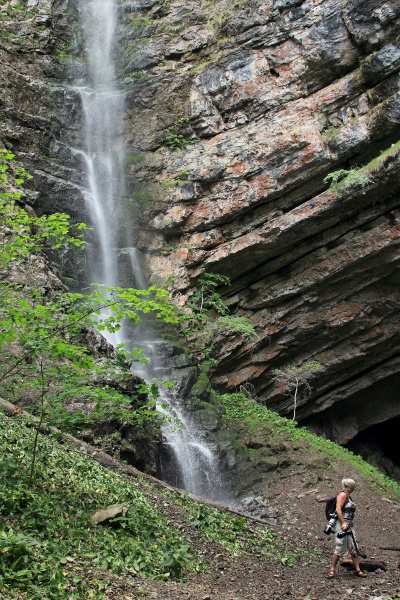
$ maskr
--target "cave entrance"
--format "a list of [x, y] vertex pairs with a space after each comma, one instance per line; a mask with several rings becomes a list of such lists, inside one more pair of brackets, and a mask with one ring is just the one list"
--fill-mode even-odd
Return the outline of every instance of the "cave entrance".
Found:
[[365, 460], [393, 479], [400, 481], [400, 447], [399, 443], [400, 421], [400, 416], [387, 421], [372, 426], [362, 431], [356, 436], [345, 446], [354, 453], [359, 455]]

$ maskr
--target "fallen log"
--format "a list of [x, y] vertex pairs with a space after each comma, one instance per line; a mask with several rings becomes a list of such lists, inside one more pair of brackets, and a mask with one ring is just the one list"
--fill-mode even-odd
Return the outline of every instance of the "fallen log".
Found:
[[270, 527], [275, 525], [274, 523], [242, 512], [189, 492], [185, 490], [172, 486], [148, 474], [144, 473], [133, 467], [123, 463], [102, 451], [71, 435], [62, 432], [56, 428], [40, 422], [40, 420], [22, 409], [5, 400], [0, 397], [0, 406], [10, 417], [21, 416], [29, 419], [28, 426], [31, 425], [38, 428], [39, 432], [45, 435], [55, 434], [60, 442], [70, 442], [83, 453], [90, 457], [109, 470], [117, 471], [131, 477], [140, 477], [146, 479], [159, 486], [164, 488], [173, 493], [182, 495], [195, 502], [199, 502], [231, 513], [247, 520], [264, 524]]
[[[369, 572], [375, 571], [379, 569], [386, 571], [387, 569], [386, 563], [383, 561], [375, 559], [360, 559], [360, 569], [363, 571], [371, 571]], [[344, 559], [339, 565], [349, 571], [355, 571], [355, 567], [351, 559]]]

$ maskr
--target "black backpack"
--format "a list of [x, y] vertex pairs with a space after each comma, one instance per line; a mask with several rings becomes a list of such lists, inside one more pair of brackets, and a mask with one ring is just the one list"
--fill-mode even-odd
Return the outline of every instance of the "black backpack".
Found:
[[326, 501], [325, 512], [325, 513], [327, 520], [330, 520], [336, 512], [336, 510], [337, 496], [330, 498]]

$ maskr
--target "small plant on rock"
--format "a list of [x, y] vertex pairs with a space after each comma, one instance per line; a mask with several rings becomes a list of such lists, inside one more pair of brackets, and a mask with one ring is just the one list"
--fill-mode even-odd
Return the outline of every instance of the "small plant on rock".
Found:
[[198, 280], [197, 285], [187, 306], [190, 312], [184, 312], [180, 314], [181, 332], [184, 336], [193, 336], [190, 342], [192, 351], [196, 352], [206, 358], [204, 364], [215, 367], [219, 362], [212, 356], [213, 350], [210, 344], [218, 332], [228, 336], [236, 335], [242, 337], [246, 342], [258, 337], [253, 325], [248, 318], [229, 315], [229, 309], [224, 303], [218, 288], [230, 285], [230, 278], [221, 274], [204, 272]]
[[184, 116], [180, 118], [175, 123], [167, 128], [167, 132], [165, 138], [165, 142], [168, 147], [172, 149], [184, 149], [191, 141], [195, 141], [190, 136], [194, 134], [188, 124], [190, 120], [189, 116]]
[[312, 361], [301, 367], [297, 367], [294, 365], [290, 365], [282, 369], [274, 369], [273, 371], [275, 380], [283, 387], [283, 391], [293, 397], [293, 415], [292, 420], [296, 420], [296, 414], [299, 392], [301, 388], [308, 395], [311, 391], [309, 380], [313, 375], [313, 372], [322, 368], [322, 365], [316, 361]]
[[204, 272], [199, 279], [197, 287], [192, 296], [189, 306], [196, 315], [204, 315], [205, 311], [213, 309], [220, 315], [225, 315], [228, 313], [228, 309], [224, 304], [220, 295], [217, 291], [217, 287], [229, 285], [230, 281], [229, 277], [216, 273], [208, 273]]
[[329, 190], [333, 191], [339, 194], [341, 194], [345, 188], [355, 185], [365, 188], [367, 184], [371, 182], [371, 176], [361, 169], [355, 168], [348, 170], [344, 169], [340, 169], [327, 175], [324, 179], [324, 183], [329, 183]]

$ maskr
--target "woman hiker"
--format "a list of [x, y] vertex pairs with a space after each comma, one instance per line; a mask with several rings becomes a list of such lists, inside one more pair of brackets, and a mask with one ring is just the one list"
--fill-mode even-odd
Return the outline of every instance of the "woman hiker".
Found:
[[[353, 522], [355, 510], [355, 505], [350, 496], [354, 490], [356, 485], [353, 479], [346, 478], [341, 481], [343, 489], [337, 496], [336, 507], [337, 518], [333, 530], [334, 531], [336, 544], [328, 577], [332, 579], [335, 575], [335, 571], [339, 558], [343, 557], [346, 551], [349, 551], [356, 570], [356, 575], [360, 577], [366, 577], [367, 575], [361, 571], [356, 541], [353, 530]], [[346, 534], [341, 536], [342, 532]]]

